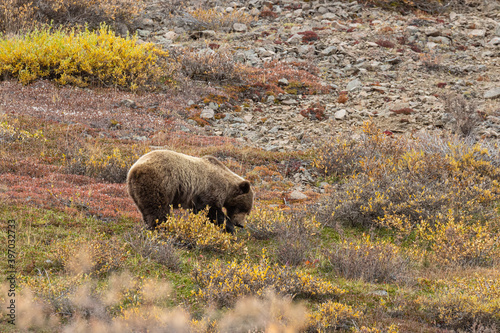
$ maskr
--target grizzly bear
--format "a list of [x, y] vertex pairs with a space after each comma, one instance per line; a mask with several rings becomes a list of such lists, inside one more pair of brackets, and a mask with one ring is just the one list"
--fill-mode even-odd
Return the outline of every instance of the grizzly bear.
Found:
[[[127, 177], [128, 191], [141, 213], [144, 221], [151, 230], [165, 221], [170, 211], [170, 207], [191, 209], [196, 213], [208, 207], [208, 218], [219, 226], [225, 224], [225, 232], [234, 233], [234, 226], [243, 227], [245, 218], [253, 207], [253, 192], [249, 182], [231, 171], [216, 158], [212, 156], [194, 157], [168, 150], [156, 150], [143, 155], [130, 169]], [[226, 210], [228, 216], [222, 211], [223, 206]]]

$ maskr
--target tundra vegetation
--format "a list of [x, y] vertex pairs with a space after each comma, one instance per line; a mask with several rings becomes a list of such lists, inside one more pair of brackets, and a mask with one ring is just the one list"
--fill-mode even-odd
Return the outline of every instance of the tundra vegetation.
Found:
[[[1, 332], [254, 332], [496, 332], [500, 327], [500, 181], [500, 154], [497, 146], [469, 141], [462, 136], [448, 134], [388, 135], [370, 121], [353, 130], [358, 135], [333, 134], [320, 147], [306, 151], [274, 152], [246, 146], [235, 139], [185, 133], [177, 118], [192, 118], [199, 126], [210, 126], [195, 106], [179, 103], [196, 95], [236, 110], [250, 95], [267, 96], [284, 92], [278, 81], [285, 77], [300, 94], [324, 94], [329, 90], [320, 84], [317, 70], [310, 64], [272, 62], [259, 69], [234, 63], [224, 48], [204, 56], [199, 53], [171, 54], [151, 44], [138, 43], [135, 37], [119, 37], [113, 33], [115, 24], [129, 22], [141, 11], [142, 2], [125, 0], [45, 1], [6, 0], [0, 4], [0, 126], [0, 233], [2, 240], [0, 277], [6, 281], [8, 221], [15, 220], [16, 325], [8, 324], [9, 284], [0, 285]], [[252, 181], [257, 200], [245, 227], [232, 236], [208, 221], [205, 212], [177, 211], [155, 231], [143, 230], [139, 213], [126, 191], [125, 180], [128, 169], [139, 157], [158, 146], [197, 156], [212, 154], [241, 176]], [[307, 165], [317, 182], [326, 184], [321, 196], [309, 191], [307, 201], [293, 202], [284, 199], [294, 185], [291, 174], [296, 163]], [[220, 14], [199, 8], [191, 14], [215, 30], [234, 23], [250, 23], [253, 17], [236, 13]], [[417, 4], [437, 8], [437, 2], [393, 2], [411, 9]], [[448, 107], [458, 114], [471, 106], [449, 101]], [[199, 86], [200, 80], [211, 81], [221, 87]], [[306, 112], [317, 116], [319, 105]], [[133, 127], [140, 118], [141, 128]], [[467, 123], [460, 128], [468, 133]]]

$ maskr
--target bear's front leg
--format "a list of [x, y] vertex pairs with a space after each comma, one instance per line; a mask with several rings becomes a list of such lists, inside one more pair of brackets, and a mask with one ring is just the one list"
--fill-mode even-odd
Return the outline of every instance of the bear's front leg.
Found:
[[221, 208], [214, 207], [210, 207], [208, 214], [209, 219], [214, 223], [219, 226], [224, 225], [225, 222], [225, 231], [229, 233], [233, 234], [235, 230], [234, 226], [230, 219], [224, 213]]

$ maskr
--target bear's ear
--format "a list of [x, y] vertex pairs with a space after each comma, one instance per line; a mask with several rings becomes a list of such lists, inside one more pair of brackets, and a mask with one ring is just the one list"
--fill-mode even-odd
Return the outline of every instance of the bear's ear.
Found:
[[239, 184], [239, 189], [241, 193], [241, 194], [245, 194], [249, 192], [250, 190], [250, 182], [248, 181], [244, 181]]

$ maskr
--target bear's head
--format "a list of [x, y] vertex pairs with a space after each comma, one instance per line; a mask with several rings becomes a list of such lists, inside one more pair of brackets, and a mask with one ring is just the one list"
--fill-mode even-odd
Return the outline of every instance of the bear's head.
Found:
[[227, 215], [232, 224], [236, 226], [243, 227], [244, 225], [246, 216], [250, 213], [253, 205], [253, 197], [254, 195], [249, 182], [247, 181], [243, 181], [238, 184], [234, 190], [233, 194], [228, 198], [225, 204], [225, 207], [227, 211]]

